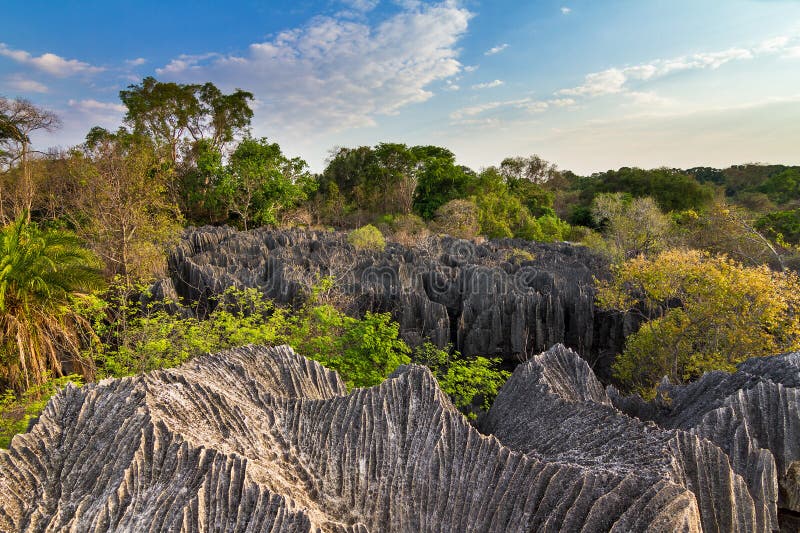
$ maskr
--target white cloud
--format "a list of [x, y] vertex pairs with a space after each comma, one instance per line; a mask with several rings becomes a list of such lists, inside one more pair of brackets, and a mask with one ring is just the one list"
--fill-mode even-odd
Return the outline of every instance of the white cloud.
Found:
[[717, 69], [729, 62], [752, 59], [758, 54], [757, 49], [731, 48], [723, 51], [706, 53], [700, 53], [668, 59], [659, 59], [651, 62], [623, 68], [612, 68], [599, 72], [587, 74], [582, 85], [557, 91], [559, 95], [592, 97], [627, 92], [627, 86], [630, 81], [645, 81], [658, 78], [678, 72], [692, 70]]
[[12, 90], [25, 94], [23, 93], [47, 93], [49, 90], [47, 86], [37, 81], [23, 77], [19, 75], [15, 75], [8, 78], [4, 84], [4, 85]]
[[494, 81], [488, 82], [472, 85], [472, 89], [478, 89], [476, 90], [499, 87], [505, 83], [501, 80], [495, 79]]
[[663, 97], [651, 91], [640, 92], [636, 91], [630, 91], [625, 94], [631, 99], [631, 103], [635, 105], [641, 105], [649, 107], [647, 108], [660, 107], [665, 107], [678, 104], [675, 100]]
[[39, 56], [34, 56], [27, 51], [10, 49], [5, 43], [0, 43], [0, 56], [4, 56], [24, 65], [28, 65], [52, 75], [60, 77], [65, 77], [77, 74], [92, 74], [104, 71], [104, 68], [93, 66], [88, 63], [72, 59], [69, 60], [57, 55], [50, 53], [45, 53]]
[[793, 46], [795, 47], [791, 47], [784, 50], [783, 57], [788, 58], [800, 58], [800, 46]]
[[494, 55], [506, 49], [509, 45], [504, 43], [493, 47], [485, 52], [484, 55], [487, 56]]
[[555, 107], [567, 107], [572, 106], [576, 104], [576, 100], [569, 98], [560, 98], [556, 99], [547, 100], [549, 104]]
[[133, 67], [140, 66], [146, 63], [148, 61], [144, 58], [140, 57], [139, 58], [131, 59], [125, 61], [125, 65], [129, 67]]
[[342, 0], [343, 3], [353, 9], [362, 12], [367, 12], [372, 10], [379, 4], [379, 0]]
[[71, 99], [67, 102], [70, 107], [82, 112], [106, 114], [110, 113], [121, 114], [126, 112], [126, 107], [121, 104], [110, 102], [103, 102], [92, 99], [78, 100]]
[[455, 111], [450, 114], [450, 118], [461, 123], [468, 123], [473, 121], [466, 117], [473, 117], [493, 110], [505, 108], [518, 109], [533, 113], [538, 113], [543, 112], [553, 107], [567, 107], [575, 104], [574, 99], [562, 99], [538, 100], [531, 98], [523, 98], [510, 100], [489, 102], [472, 106], [468, 106]]
[[479, 67], [476, 65], [469, 65], [463, 67], [464, 72], [470, 73], [475, 71], [478, 70]]
[[428, 88], [433, 82], [450, 79], [461, 71], [456, 44], [467, 28], [472, 13], [448, 0], [441, 3], [404, 10], [374, 25], [336, 17], [317, 17], [304, 27], [282, 32], [269, 41], [251, 44], [246, 53], [237, 56], [214, 54], [178, 57], [156, 72], [160, 77], [181, 81], [213, 81], [225, 89], [237, 87], [252, 91], [264, 103], [253, 121], [256, 128], [298, 139], [305, 139], [310, 135], [375, 124], [375, 116], [395, 114], [404, 106], [428, 100], [433, 94]]
[[560, 10], [563, 15], [567, 15], [571, 13], [572, 11], [572, 9], [568, 7], [564, 6], [560, 8]]

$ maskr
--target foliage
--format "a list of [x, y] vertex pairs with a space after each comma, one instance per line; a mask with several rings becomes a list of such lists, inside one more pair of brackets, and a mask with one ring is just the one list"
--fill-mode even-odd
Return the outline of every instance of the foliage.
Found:
[[299, 158], [290, 159], [284, 156], [277, 143], [269, 143], [265, 137], [261, 139], [243, 139], [231, 156], [227, 171], [221, 172], [215, 190], [215, 195], [228, 211], [238, 216], [246, 231], [251, 220], [259, 225], [277, 225], [280, 214], [297, 206], [308, 198], [316, 187], [316, 183], [308, 171], [306, 162]]
[[137, 133], [150, 137], [173, 165], [178, 161], [181, 143], [190, 139], [195, 142], [207, 138], [215, 148], [220, 149], [237, 135], [247, 131], [253, 114], [248, 102], [254, 98], [251, 93], [239, 89], [228, 95], [223, 94], [215, 85], [209, 82], [202, 85], [160, 82], [149, 76], [139, 84], [131, 85], [118, 95], [127, 109], [125, 121]]
[[91, 362], [78, 357], [85, 337], [91, 334], [90, 326], [72, 308], [70, 300], [102, 285], [98, 259], [83, 247], [75, 234], [57, 230], [43, 231], [34, 223], [27, 223], [23, 215], [0, 230], [0, 364], [0, 381], [18, 391], [44, 383], [50, 373], [56, 376], [62, 376], [62, 357], [71, 357], [71, 366], [90, 379], [93, 373]]
[[14, 435], [26, 431], [31, 421], [37, 417], [46, 406], [50, 398], [69, 383], [79, 386], [83, 384], [82, 378], [74, 374], [57, 378], [49, 378], [41, 384], [31, 386], [18, 396], [9, 388], [0, 397], [0, 448], [8, 448]]
[[480, 230], [478, 206], [472, 201], [460, 199], [456, 199], [448, 202], [438, 208], [435, 213], [431, 226], [434, 231], [445, 234], [464, 239], [471, 239], [477, 236]]
[[417, 186], [414, 192], [413, 203], [414, 211], [426, 220], [430, 220], [434, 215], [437, 209], [451, 200], [465, 198], [472, 175], [463, 168], [455, 165], [455, 157], [450, 151], [437, 147], [427, 147], [414, 147], [415, 152], [421, 161]]
[[767, 234], [773, 239], [780, 240], [786, 243], [796, 245], [800, 244], [800, 208], [792, 210], [772, 212], [762, 216], [755, 221], [755, 228]]
[[651, 197], [661, 210], [668, 212], [692, 209], [701, 209], [713, 199], [713, 190], [708, 186], [700, 184], [693, 176], [680, 171], [664, 168], [648, 170], [624, 167], [616, 171], [610, 171], [594, 175], [584, 182], [584, 188], [583, 199], [589, 199], [601, 193], [625, 193], [635, 198], [646, 197]]
[[800, 348], [800, 281], [796, 274], [774, 272], [765, 266], [746, 267], [725, 257], [692, 250], [670, 250], [651, 258], [640, 256], [615, 267], [613, 280], [598, 283], [597, 301], [601, 308], [638, 312], [647, 320], [639, 331], [628, 337], [625, 350], [614, 365], [615, 376], [624, 386], [650, 396], [658, 380], [665, 375], [675, 382], [683, 382], [697, 377], [708, 370], [733, 370], [735, 365], [749, 357], [768, 355]]
[[769, 226], [759, 226], [754, 214], [723, 199], [716, 201], [701, 212], [692, 210], [672, 214], [684, 241], [688, 246], [718, 254], [724, 254], [740, 262], [753, 266], [769, 264], [775, 268], [784, 269], [783, 251], [769, 239]]
[[369, 386], [382, 382], [398, 365], [408, 363], [409, 349], [399, 337], [399, 325], [391, 321], [390, 314], [368, 314], [362, 319], [350, 317], [328, 304], [319, 304], [316, 295], [332, 282], [326, 278], [317, 286], [306, 304], [294, 313], [276, 306], [255, 289], [229, 288], [217, 301], [214, 309], [205, 320], [169, 311], [174, 302], [164, 301], [149, 302], [144, 309], [133, 300], [125, 299], [112, 305], [102, 299], [84, 308], [104, 342], [99, 353], [95, 353], [101, 375], [119, 377], [178, 365], [197, 355], [249, 344], [289, 344], [299, 353], [337, 371], [349, 386]]
[[497, 395], [499, 389], [510, 376], [510, 372], [500, 369], [501, 359], [480, 357], [464, 358], [450, 347], [443, 350], [430, 343], [425, 343], [415, 349], [412, 358], [413, 362], [429, 367], [439, 383], [440, 387], [451, 399], [456, 406], [470, 419], [476, 419], [479, 410], [488, 410]]
[[764, 193], [774, 202], [781, 205], [790, 204], [797, 205], [800, 200], [800, 168], [796, 167], [791, 167], [771, 176], [759, 187], [759, 191]]
[[374, 226], [369, 224], [352, 231], [348, 234], [347, 239], [349, 243], [359, 250], [365, 250], [382, 251], [385, 249], [386, 243], [382, 233]]
[[616, 259], [629, 259], [642, 254], [650, 257], [662, 250], [668, 245], [672, 230], [672, 224], [670, 218], [663, 214], [651, 198], [635, 198], [619, 193], [613, 194], [600, 194], [595, 198], [592, 208], [592, 214], [597, 224], [603, 227], [608, 249]]
[[67, 161], [69, 175], [75, 185], [64, 200], [69, 209], [65, 216], [77, 232], [105, 262], [108, 278], [119, 275], [130, 285], [137, 279], [148, 279], [163, 273], [166, 267], [166, 250], [177, 241], [181, 228], [181, 215], [176, 205], [169, 201], [167, 192], [168, 180], [167, 173], [159, 167], [152, 145], [144, 138], [122, 130], [113, 133], [97, 128], [91, 132], [81, 150], [72, 150]]

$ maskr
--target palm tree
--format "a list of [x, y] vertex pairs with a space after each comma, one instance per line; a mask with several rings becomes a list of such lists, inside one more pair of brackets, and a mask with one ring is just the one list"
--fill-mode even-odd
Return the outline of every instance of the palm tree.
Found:
[[64, 374], [62, 365], [65, 361], [70, 363], [70, 371], [78, 371], [90, 380], [94, 371], [93, 362], [81, 356], [82, 341], [88, 335], [93, 335], [90, 323], [76, 312], [70, 304], [72, 298], [85, 296], [87, 291], [101, 287], [103, 283], [97, 258], [83, 247], [76, 236], [68, 232], [56, 230], [42, 230], [34, 223], [26, 222], [27, 215], [23, 214], [0, 230], [0, 380], [19, 391], [45, 382], [50, 374], [60, 376]]

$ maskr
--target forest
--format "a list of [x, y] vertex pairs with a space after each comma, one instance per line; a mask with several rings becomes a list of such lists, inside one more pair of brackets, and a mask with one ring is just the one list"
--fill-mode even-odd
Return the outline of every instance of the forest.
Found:
[[615, 387], [650, 399], [664, 375], [673, 383], [688, 383], [710, 370], [734, 371], [743, 360], [800, 349], [800, 167], [750, 163], [724, 168], [619, 168], [582, 177], [534, 155], [511, 156], [488, 168], [473, 169], [460, 165], [447, 147], [382, 142], [372, 146], [332, 148], [323, 171], [315, 174], [301, 157], [286, 153], [271, 139], [252, 137], [253, 95], [239, 89], [227, 95], [214, 85], [164, 82], [148, 77], [118, 93], [127, 113], [116, 131], [93, 127], [81, 145], [64, 150], [37, 151], [31, 136], [60, 127], [58, 116], [23, 99], [0, 99], [0, 447], [37, 417], [51, 395], [70, 381], [77, 384], [175, 366], [197, 355], [247, 344], [284, 344], [338, 372], [349, 387], [377, 385], [403, 363], [428, 365], [444, 391], [470, 419], [485, 411], [509, 375], [493, 352], [464, 358], [451, 346], [404, 342], [390, 313], [350, 314], [335, 296], [335, 279], [321, 276], [296, 305], [281, 305], [250, 289], [232, 286], [208, 316], [176, 311], [175, 303], [148, 297], [152, 283], [165, 275], [167, 254], [188, 226], [225, 225], [246, 231], [264, 227], [343, 231], [354, 249], [381, 251], [389, 241], [413, 249], [442, 234], [476, 242], [510, 238], [541, 242], [565, 242], [590, 249], [610, 264], [610, 276], [596, 279], [596, 304], [600, 310], [635, 315], [640, 327], [629, 335], [613, 366]]

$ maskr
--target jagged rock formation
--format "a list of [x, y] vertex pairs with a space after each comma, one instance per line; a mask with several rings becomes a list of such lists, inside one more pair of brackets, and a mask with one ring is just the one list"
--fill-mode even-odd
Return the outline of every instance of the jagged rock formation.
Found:
[[[758, 483], [748, 486], [749, 479], [733, 468], [725, 451], [709, 440], [685, 431], [664, 429], [628, 416], [617, 410], [584, 360], [571, 350], [559, 345], [519, 366], [501, 391], [484, 422], [484, 430], [498, 437], [505, 445], [548, 461], [566, 462], [637, 479], [644, 487], [663, 482], [680, 486], [693, 495], [698, 507], [704, 531], [767, 531], [778, 527], [774, 494]], [[761, 463], [750, 466], [764, 477], [775, 474]]]
[[[482, 436], [454, 409], [426, 368], [406, 367], [379, 386], [347, 393], [338, 375], [283, 348], [244, 348], [196, 359], [179, 368], [68, 389], [53, 398], [30, 433], [15, 437], [9, 451], [0, 451], [0, 531], [414, 531], [647, 531], [651, 532], [698, 531], [709, 520], [688, 480], [636, 473], [626, 462], [626, 452], [568, 457], [569, 462], [514, 451], [491, 436]], [[575, 406], [582, 402], [611, 410], [597, 385], [584, 386], [578, 379], [564, 381], [552, 394]], [[730, 499], [720, 498], [718, 520], [734, 515], [745, 525], [755, 525], [752, 503], [735, 475], [720, 490], [732, 490], [743, 509], [728, 510]], [[696, 454], [698, 471], [709, 467], [709, 477], [720, 482], [725, 463], [704, 463], [717, 458], [693, 436], [675, 442]], [[668, 457], [651, 470], [657, 472], [668, 470]], [[659, 435], [641, 437], [662, 442]]]
[[[451, 238], [435, 238], [411, 249], [390, 242], [384, 252], [355, 251], [343, 233], [298, 230], [278, 231], [260, 229], [242, 233], [229, 228], [208, 227], [188, 230], [169, 260], [169, 278], [156, 285], [156, 293], [198, 303], [201, 311], [208, 308], [210, 296], [218, 295], [231, 285], [260, 288], [267, 296], [284, 304], [300, 296], [321, 275], [333, 275], [355, 313], [366, 311], [391, 311], [400, 325], [403, 337], [413, 345], [428, 337], [441, 347], [450, 342], [465, 355], [500, 355], [512, 363], [562, 342], [577, 350], [590, 361], [597, 374], [608, 379], [613, 356], [621, 350], [625, 336], [636, 328], [630, 317], [598, 311], [594, 304], [593, 276], [602, 277], [607, 270], [605, 261], [584, 247], [561, 243], [547, 244], [516, 240], [491, 241], [481, 245]], [[511, 257], [515, 249], [532, 254], [529, 261]]]
[[685, 430], [718, 444], [730, 457], [735, 470], [746, 478], [751, 487], [761, 486], [764, 493], [778, 501], [779, 508], [794, 514], [800, 512], [800, 412], [800, 353], [790, 353], [771, 357], [753, 358], [739, 365], [737, 373], [711, 372], [689, 385], [673, 385], [666, 381], [659, 386], [659, 397], [652, 402], [645, 402], [637, 397], [621, 397], [614, 389], [609, 389], [610, 397], [620, 409], [646, 420], [651, 420], [664, 427]]

